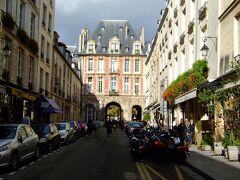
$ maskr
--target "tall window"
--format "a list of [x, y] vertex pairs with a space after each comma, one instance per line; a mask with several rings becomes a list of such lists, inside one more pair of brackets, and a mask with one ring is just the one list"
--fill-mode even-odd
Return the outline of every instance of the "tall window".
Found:
[[45, 82], [45, 90], [47, 90], [48, 92], [49, 87], [48, 83], [49, 81], [49, 75], [46, 71]]
[[125, 77], [124, 82], [124, 93], [127, 94], [129, 93], [129, 77]]
[[52, 16], [49, 12], [48, 26], [48, 32], [51, 32], [52, 28]]
[[40, 68], [40, 88], [43, 88], [43, 70], [44, 69]]
[[111, 72], [117, 72], [117, 60], [116, 59], [112, 59], [111, 62]]
[[45, 39], [43, 35], [41, 37], [41, 58], [44, 59], [45, 43]]
[[116, 92], [117, 90], [117, 78], [116, 77], [112, 77], [111, 80], [111, 90], [112, 92]]
[[88, 71], [93, 71], [93, 59], [89, 59], [88, 62]]
[[43, 10], [42, 19], [42, 23], [45, 27], [46, 25], [46, 20], [47, 12], [47, 8], [45, 4], [43, 4]]
[[135, 72], [139, 72], [140, 68], [140, 66], [139, 68], [140, 63], [139, 59], [136, 59], [135, 62]]
[[49, 64], [50, 58], [50, 45], [47, 41], [47, 52], [46, 63]]
[[12, 14], [12, 0], [6, 0], [6, 11], [7, 13]]
[[31, 17], [30, 31], [30, 38], [35, 39], [35, 16], [32, 12]]
[[20, 13], [19, 26], [23, 29], [24, 29], [25, 19], [25, 3], [21, 1], [20, 4]]
[[125, 63], [124, 70], [125, 72], [129, 72], [129, 59], [125, 59]]
[[103, 79], [104, 78], [100, 77], [98, 79], [98, 92], [101, 93], [103, 92]]
[[92, 77], [88, 77], [88, 83], [87, 92], [91, 93], [93, 90], [93, 78]]
[[103, 59], [99, 59], [98, 64], [98, 70], [99, 72], [103, 72], [104, 70], [104, 63]]
[[139, 78], [137, 78], [139, 77], [135, 78], [135, 94], [138, 95], [139, 93]]
[[30, 58], [29, 65], [29, 78], [28, 76], [29, 83], [32, 83], [33, 79], [33, 74], [34, 70], [33, 72], [34, 64], [34, 60], [31, 56]]
[[18, 77], [22, 77], [22, 70], [23, 56], [23, 50], [21, 49], [19, 49], [18, 58], [17, 71], [17, 75]]

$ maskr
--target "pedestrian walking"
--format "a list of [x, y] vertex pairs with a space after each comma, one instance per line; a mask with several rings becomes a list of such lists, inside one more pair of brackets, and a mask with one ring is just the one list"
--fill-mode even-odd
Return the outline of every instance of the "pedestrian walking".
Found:
[[179, 124], [177, 128], [180, 140], [181, 144], [184, 144], [185, 136], [186, 136], [185, 129], [185, 125], [183, 119], [181, 119]]
[[194, 122], [192, 118], [190, 118], [190, 131], [191, 135], [189, 143], [190, 143], [190, 146], [192, 144], [193, 136], [194, 136], [195, 126]]
[[110, 118], [106, 119], [105, 124], [107, 131], [108, 136], [111, 134], [112, 130], [111, 128], [112, 124], [110, 119], [108, 119]]
[[25, 124], [30, 125], [31, 120], [30, 117], [29, 113], [27, 112], [26, 111], [22, 120], [22, 123]]
[[90, 119], [88, 122], [88, 132], [89, 136], [92, 136], [93, 127], [94, 125], [93, 126], [93, 121]]
[[191, 143], [192, 139], [192, 133], [191, 132], [190, 123], [188, 119], [186, 119], [185, 122], [185, 132], [186, 134], [185, 139], [185, 143], [189, 145]]

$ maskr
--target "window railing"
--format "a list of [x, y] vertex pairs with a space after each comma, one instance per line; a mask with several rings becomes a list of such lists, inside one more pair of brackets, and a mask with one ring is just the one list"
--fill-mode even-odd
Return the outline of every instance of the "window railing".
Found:
[[240, 54], [238, 54], [238, 55], [234, 57], [235, 61], [235, 63], [240, 64]]
[[119, 69], [118, 71], [118, 69], [110, 68], [109, 71], [111, 74], [118, 74]]
[[118, 91], [116, 90], [110, 90], [109, 93], [110, 96], [114, 96], [119, 95]]

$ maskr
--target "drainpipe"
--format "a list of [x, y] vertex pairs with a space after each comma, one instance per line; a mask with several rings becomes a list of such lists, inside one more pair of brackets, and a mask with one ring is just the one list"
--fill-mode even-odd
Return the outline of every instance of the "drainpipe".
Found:
[[199, 0], [195, 1], [195, 20], [194, 25], [195, 29], [194, 40], [195, 47], [194, 48], [195, 54], [194, 61], [196, 61], [198, 57], [198, 52], [199, 54], [198, 49], [198, 43], [197, 45], [198, 41], [198, 13], [199, 1], [197, 1]]

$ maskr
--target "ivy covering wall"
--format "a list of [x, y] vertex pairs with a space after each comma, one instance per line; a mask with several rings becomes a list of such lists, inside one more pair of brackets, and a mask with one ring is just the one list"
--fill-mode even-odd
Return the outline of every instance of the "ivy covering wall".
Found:
[[177, 97], [195, 88], [199, 85], [206, 82], [207, 80], [208, 74], [208, 70], [207, 61], [205, 60], [198, 60], [193, 64], [192, 68], [182, 74], [177, 77], [177, 79], [172, 82], [163, 93], [163, 98], [167, 101], [170, 106], [174, 106], [174, 102]]

